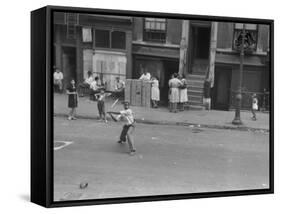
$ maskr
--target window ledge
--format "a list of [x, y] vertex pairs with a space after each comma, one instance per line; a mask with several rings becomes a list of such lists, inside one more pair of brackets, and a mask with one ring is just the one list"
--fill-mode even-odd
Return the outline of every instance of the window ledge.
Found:
[[134, 41], [131, 43], [138, 45], [142, 45], [156, 47], [160, 47], [175, 48], [180, 48], [180, 45], [173, 44], [163, 43], [156, 43], [141, 41]]
[[[239, 51], [236, 51], [230, 48], [225, 49], [219, 48], [218, 49], [217, 47], [216, 52], [224, 53], [235, 54], [239, 53]], [[254, 51], [250, 54], [252, 55], [256, 55], [265, 56], [267, 55], [267, 52], [265, 51]]]

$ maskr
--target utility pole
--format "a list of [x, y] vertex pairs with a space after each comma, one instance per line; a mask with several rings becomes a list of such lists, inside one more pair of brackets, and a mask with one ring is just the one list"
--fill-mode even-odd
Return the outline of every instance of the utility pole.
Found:
[[243, 124], [241, 120], [240, 114], [242, 99], [242, 90], [243, 76], [243, 72], [244, 56], [244, 52], [245, 34], [246, 34], [245, 29], [245, 24], [243, 24], [243, 28], [242, 35], [241, 33], [242, 39], [240, 49], [240, 63], [239, 78], [239, 82], [238, 89], [236, 95], [236, 103], [235, 116], [232, 122], [232, 124], [238, 125], [242, 125]]

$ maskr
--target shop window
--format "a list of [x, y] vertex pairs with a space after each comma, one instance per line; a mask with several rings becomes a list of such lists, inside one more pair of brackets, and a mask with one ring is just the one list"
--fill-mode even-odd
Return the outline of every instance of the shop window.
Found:
[[111, 48], [116, 49], [125, 49], [126, 47], [126, 36], [125, 32], [117, 31], [112, 31], [111, 36]]
[[96, 47], [105, 48], [110, 48], [110, 32], [107, 30], [95, 30], [95, 45]]
[[[247, 51], [255, 51], [257, 46], [257, 36], [258, 32], [257, 25], [255, 24], [244, 24], [245, 26], [245, 31], [244, 50]], [[239, 23], [235, 23], [234, 26], [233, 46], [233, 49], [236, 50], [240, 50], [241, 48], [242, 42], [243, 24]]]
[[144, 21], [144, 38], [142, 38], [146, 41], [157, 42], [161, 43], [165, 43], [166, 39], [166, 19], [154, 18], [145, 18]]

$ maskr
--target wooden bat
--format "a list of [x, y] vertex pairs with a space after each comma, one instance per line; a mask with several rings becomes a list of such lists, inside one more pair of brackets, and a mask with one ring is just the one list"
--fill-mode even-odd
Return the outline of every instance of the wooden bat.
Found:
[[115, 102], [111, 105], [111, 109], [112, 108], [116, 105], [119, 100], [119, 98], [115, 100]]

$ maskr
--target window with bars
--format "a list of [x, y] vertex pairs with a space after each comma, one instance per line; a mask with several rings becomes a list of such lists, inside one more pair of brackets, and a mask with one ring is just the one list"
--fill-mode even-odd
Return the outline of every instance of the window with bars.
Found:
[[236, 50], [241, 50], [242, 43], [243, 29], [243, 25], [245, 25], [245, 35], [244, 46], [244, 50], [249, 51], [256, 51], [257, 45], [257, 39], [258, 31], [257, 24], [249, 24], [235, 23], [234, 26], [233, 46], [233, 49]]
[[145, 18], [144, 21], [144, 28], [143, 37], [144, 41], [156, 42], [161, 43], [165, 43], [166, 41], [166, 19], [156, 18]]
[[121, 49], [126, 49], [126, 33], [121, 31], [116, 31], [104, 30], [96, 29], [95, 32], [95, 46], [99, 48], [104, 48]]
[[108, 30], [95, 30], [95, 45], [96, 47], [105, 48], [110, 48], [110, 31]]

